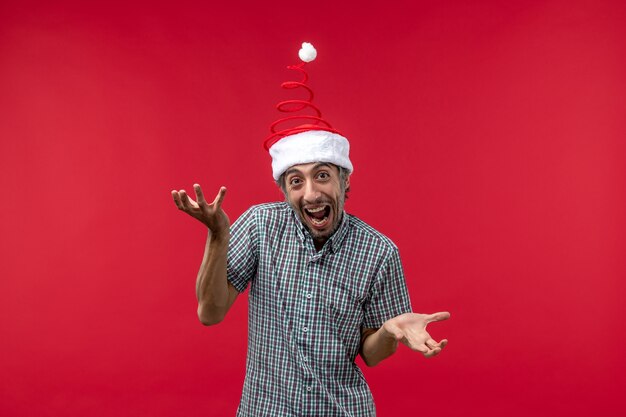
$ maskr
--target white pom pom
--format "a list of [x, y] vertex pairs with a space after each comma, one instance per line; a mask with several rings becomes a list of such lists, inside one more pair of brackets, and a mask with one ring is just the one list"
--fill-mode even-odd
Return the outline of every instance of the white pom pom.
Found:
[[304, 42], [303, 44], [302, 42], [302, 48], [300, 49], [298, 54], [301, 60], [308, 63], [316, 59], [317, 54], [316, 50], [311, 43]]

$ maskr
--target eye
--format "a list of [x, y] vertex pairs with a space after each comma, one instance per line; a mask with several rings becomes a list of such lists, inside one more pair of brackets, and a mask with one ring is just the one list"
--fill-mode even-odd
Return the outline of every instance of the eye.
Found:
[[330, 174], [328, 172], [324, 171], [317, 173], [317, 178], [321, 180], [326, 180], [330, 179]]
[[297, 186], [297, 185], [301, 184], [301, 179], [297, 177], [291, 177], [293, 178], [289, 179], [289, 185], [293, 187], [293, 186]]

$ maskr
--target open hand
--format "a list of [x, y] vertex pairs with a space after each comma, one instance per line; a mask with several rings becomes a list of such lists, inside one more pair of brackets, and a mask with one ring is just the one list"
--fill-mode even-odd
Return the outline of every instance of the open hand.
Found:
[[451, 316], [448, 312], [440, 312], [432, 314], [426, 314], [408, 313], [400, 315], [389, 320], [383, 324], [383, 328], [386, 333], [411, 349], [423, 353], [425, 357], [431, 357], [439, 354], [446, 345], [448, 341], [444, 339], [439, 342], [434, 341], [426, 330], [426, 326], [431, 322], [445, 320]]
[[229, 231], [230, 223], [228, 217], [221, 207], [226, 191], [226, 187], [221, 187], [217, 195], [212, 203], [208, 204], [205, 199], [201, 188], [199, 184], [194, 184], [194, 189], [196, 198], [196, 202], [188, 196], [185, 190], [176, 191], [172, 190], [171, 194], [178, 209], [183, 211], [200, 221], [207, 226], [213, 235], [220, 236], [227, 236]]

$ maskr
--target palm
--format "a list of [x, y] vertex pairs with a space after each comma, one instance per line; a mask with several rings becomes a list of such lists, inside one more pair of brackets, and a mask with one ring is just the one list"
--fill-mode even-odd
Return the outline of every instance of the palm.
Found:
[[188, 197], [184, 190], [176, 191], [172, 191], [172, 195], [175, 203], [178, 208], [200, 221], [207, 226], [212, 233], [217, 234], [223, 234], [227, 233], [230, 225], [229, 219], [225, 212], [224, 212], [221, 207], [227, 188], [221, 187], [215, 199], [212, 203], [207, 203], [205, 199], [200, 185], [195, 184], [194, 189], [196, 196], [196, 201]]
[[397, 341], [402, 343], [413, 350], [422, 352], [427, 357], [433, 356], [437, 354], [444, 348], [447, 343], [446, 338], [440, 342], [436, 342], [425, 329], [430, 322], [445, 320], [449, 318], [450, 314], [446, 312], [439, 312], [441, 313], [429, 314], [406, 313], [393, 318], [383, 324], [385, 331], [394, 337]]

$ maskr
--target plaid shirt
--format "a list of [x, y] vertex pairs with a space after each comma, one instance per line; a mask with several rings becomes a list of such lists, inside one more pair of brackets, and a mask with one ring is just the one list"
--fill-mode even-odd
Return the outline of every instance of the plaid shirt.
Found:
[[411, 311], [409, 299], [397, 247], [387, 238], [354, 216], [344, 213], [341, 225], [318, 253], [315, 249], [312, 238], [287, 202], [254, 206], [244, 213], [231, 227], [227, 272], [229, 280], [240, 293], [250, 284], [248, 351], [245, 382], [237, 417], [252, 417], [308, 416], [315, 417], [348, 416], [375, 416], [375, 409], [371, 393], [360, 370], [354, 361], [359, 351], [362, 328], [379, 328], [387, 319]]

